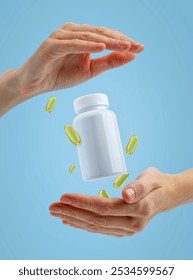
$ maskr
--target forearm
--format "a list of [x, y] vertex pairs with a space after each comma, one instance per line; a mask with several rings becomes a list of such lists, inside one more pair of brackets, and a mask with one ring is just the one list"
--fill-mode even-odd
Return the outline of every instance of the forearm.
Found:
[[176, 185], [178, 192], [178, 196], [182, 198], [184, 203], [188, 203], [193, 202], [193, 168], [181, 173], [176, 175]]
[[178, 206], [188, 203], [189, 203], [193, 202], [193, 169], [190, 169], [186, 171], [178, 174], [172, 175], [166, 175], [168, 178], [169, 183], [170, 181], [170, 185], [168, 188], [169, 192], [168, 193], [168, 204], [169, 204], [166, 210], [166, 211]]
[[19, 78], [18, 71], [16, 70], [9, 70], [9, 71], [0, 76], [0, 116], [1, 116], [18, 104], [26, 100], [27, 98], [27, 96], [21, 94], [19, 90]]

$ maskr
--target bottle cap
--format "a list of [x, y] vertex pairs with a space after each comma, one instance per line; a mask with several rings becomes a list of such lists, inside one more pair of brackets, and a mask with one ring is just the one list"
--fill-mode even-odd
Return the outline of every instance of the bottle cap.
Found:
[[73, 104], [75, 113], [77, 114], [81, 112], [83, 110], [89, 107], [95, 106], [102, 105], [106, 106], [108, 109], [109, 105], [108, 96], [106, 94], [100, 93], [94, 93], [96, 94], [91, 94], [83, 96], [80, 97], [74, 100]]

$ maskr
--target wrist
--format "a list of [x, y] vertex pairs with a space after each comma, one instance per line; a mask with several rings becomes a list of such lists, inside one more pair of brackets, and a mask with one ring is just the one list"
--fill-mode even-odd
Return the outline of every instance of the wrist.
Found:
[[17, 69], [15, 70], [10, 70], [6, 72], [1, 76], [0, 77], [0, 116], [1, 116], [18, 104], [26, 100], [26, 96], [21, 94], [20, 89], [19, 91], [20, 85], [20, 75], [18, 70]]
[[178, 193], [179, 199], [181, 198], [181, 204], [188, 203], [189, 203], [193, 202], [193, 169], [191, 169], [186, 171], [175, 175], [175, 179], [176, 189]]
[[166, 201], [167, 201], [166, 207], [163, 211], [167, 211], [184, 204], [193, 202], [193, 170], [190, 171], [192, 172], [188, 171], [177, 174], [163, 174], [165, 178]]

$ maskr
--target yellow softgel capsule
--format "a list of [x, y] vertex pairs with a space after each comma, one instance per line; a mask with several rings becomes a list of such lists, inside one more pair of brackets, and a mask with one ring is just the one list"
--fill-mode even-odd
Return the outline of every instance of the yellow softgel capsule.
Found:
[[114, 188], [116, 188], [116, 189], [121, 187], [127, 180], [129, 176], [129, 175], [130, 174], [126, 173], [122, 175], [117, 177], [113, 184]]
[[68, 124], [68, 125], [65, 126], [64, 129], [68, 137], [73, 144], [78, 145], [79, 145], [81, 141], [80, 138], [80, 137], [76, 131], [72, 126]]
[[110, 195], [104, 190], [100, 190], [99, 192], [99, 196], [105, 198], [110, 198]]
[[74, 171], [76, 167], [76, 164], [74, 163], [70, 166], [69, 171], [69, 172], [71, 175]]
[[126, 149], [126, 153], [129, 154], [133, 154], [137, 146], [138, 142], [138, 136], [134, 135], [130, 138], [130, 139], [127, 145]]
[[47, 112], [51, 113], [53, 110], [55, 106], [56, 102], [56, 97], [52, 96], [48, 101], [47, 105], [46, 106], [46, 112]]

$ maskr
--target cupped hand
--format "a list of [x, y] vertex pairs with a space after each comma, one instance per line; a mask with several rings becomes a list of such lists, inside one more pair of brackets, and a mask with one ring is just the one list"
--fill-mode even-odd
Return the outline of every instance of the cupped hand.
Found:
[[63, 223], [70, 226], [91, 232], [100, 233], [120, 237], [133, 235], [138, 232], [142, 231], [151, 219], [156, 215], [162, 212], [169, 210], [177, 205], [172, 201], [172, 195], [174, 184], [174, 180], [172, 175], [161, 173], [158, 169], [151, 167], [146, 170], [132, 183], [127, 186], [122, 192], [123, 198], [104, 198], [79, 194], [66, 194], [62, 196], [60, 202], [53, 203], [49, 208], [50, 214], [56, 217], [61, 218]]
[[[104, 27], [98, 27], [85, 24], [66, 23], [59, 29], [54, 31], [49, 38], [44, 41], [38, 49], [26, 63], [22, 67], [18, 69], [19, 83], [18, 89], [21, 94], [34, 95], [49, 91], [71, 87], [80, 84], [101, 73], [112, 68], [120, 66], [129, 62], [135, 58], [135, 54], [142, 51], [144, 49], [143, 45], [131, 39], [125, 35], [115, 30]], [[95, 59], [91, 59], [91, 53], [96, 53], [101, 52], [106, 49], [112, 51], [110, 54]]]

